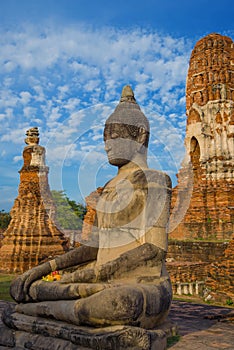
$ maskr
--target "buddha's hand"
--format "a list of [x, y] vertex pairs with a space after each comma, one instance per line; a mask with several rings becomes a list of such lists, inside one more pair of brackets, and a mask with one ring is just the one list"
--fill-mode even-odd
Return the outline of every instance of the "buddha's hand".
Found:
[[15, 278], [12, 283], [10, 287], [10, 293], [12, 297], [15, 301], [20, 302], [30, 301], [32, 300], [30, 297], [29, 293], [29, 289], [32, 283], [37, 280], [42, 278], [42, 277], [47, 275], [53, 271], [53, 263], [55, 263], [55, 260], [51, 260], [50, 262], [46, 262], [25, 272], [21, 275]]
[[92, 247], [88, 246], [81, 246], [77, 248], [62, 255], [58, 256], [54, 259], [50, 261], [44, 263], [27, 271], [21, 275], [16, 278], [12, 283], [10, 289], [10, 293], [13, 299], [18, 302], [23, 302], [32, 300], [29, 294], [29, 290], [32, 283], [51, 273], [52, 271], [59, 270], [86, 263], [95, 260], [97, 255], [97, 248]]

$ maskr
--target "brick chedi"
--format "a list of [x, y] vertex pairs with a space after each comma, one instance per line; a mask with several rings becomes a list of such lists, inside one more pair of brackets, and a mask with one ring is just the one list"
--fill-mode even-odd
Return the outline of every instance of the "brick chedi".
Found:
[[63, 235], [57, 228], [54, 223], [55, 208], [53, 202], [48, 182], [48, 168], [45, 164], [45, 148], [39, 145], [39, 134], [37, 128], [32, 128], [27, 131], [25, 142], [28, 145], [24, 148], [23, 155], [24, 164], [20, 172], [20, 182], [18, 196], [15, 201], [11, 211], [11, 221], [7, 229], [4, 234], [0, 251], [0, 269], [4, 271], [13, 272], [22, 272], [37, 265], [43, 260], [49, 257], [61, 254], [66, 250], [66, 241]]
[[217, 34], [210, 34], [198, 41], [193, 50], [191, 55], [186, 88], [186, 102], [187, 124], [185, 141], [186, 155], [178, 175], [178, 186], [173, 190], [172, 206], [171, 229], [170, 237], [178, 239], [192, 238], [215, 239], [229, 239], [233, 236], [234, 214], [234, 92], [234, 45], [231, 38]]

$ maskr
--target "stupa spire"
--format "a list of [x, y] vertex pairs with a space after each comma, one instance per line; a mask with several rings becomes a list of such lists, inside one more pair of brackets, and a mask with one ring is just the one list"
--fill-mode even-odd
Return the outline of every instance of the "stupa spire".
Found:
[[135, 96], [134, 98], [134, 93], [130, 85], [125, 85], [122, 90], [122, 92], [120, 102], [127, 102], [136, 103]]

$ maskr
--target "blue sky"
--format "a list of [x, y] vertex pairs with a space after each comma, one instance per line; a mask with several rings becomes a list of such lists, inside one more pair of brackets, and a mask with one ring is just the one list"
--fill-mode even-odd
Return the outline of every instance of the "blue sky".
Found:
[[171, 0], [120, 1], [42, 0], [0, 0], [0, 77], [1, 81], [0, 88], [0, 209], [10, 210], [17, 195], [19, 180], [18, 170], [22, 167], [22, 152], [24, 145], [25, 131], [32, 126], [38, 126], [40, 130], [40, 144], [47, 148], [47, 163], [50, 168], [49, 182], [52, 189], [65, 190], [70, 198], [83, 202], [86, 195], [97, 187], [102, 185], [116, 173], [116, 169], [108, 165], [103, 146], [102, 133], [105, 120], [118, 103], [122, 87], [126, 84], [131, 84], [135, 92], [135, 96], [142, 109], [151, 122], [151, 133], [149, 155], [149, 166], [168, 172], [176, 185], [176, 175], [183, 157], [184, 150], [183, 145], [186, 124], [185, 105], [185, 84], [190, 54], [197, 40], [214, 31], [234, 38], [232, 1], [202, 0], [193, 1]]

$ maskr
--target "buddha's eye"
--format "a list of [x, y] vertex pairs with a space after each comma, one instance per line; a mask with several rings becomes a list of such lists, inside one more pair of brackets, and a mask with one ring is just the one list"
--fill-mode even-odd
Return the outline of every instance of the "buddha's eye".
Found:
[[115, 139], [119, 137], [118, 133], [114, 132], [112, 133], [111, 134], [111, 139]]

